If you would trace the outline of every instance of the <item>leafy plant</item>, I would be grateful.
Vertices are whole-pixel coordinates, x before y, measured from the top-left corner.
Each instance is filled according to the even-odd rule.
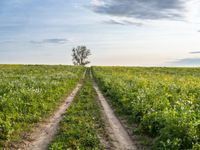
[[[198,149],[200,141],[200,127],[199,123],[200,119],[200,69],[198,68],[153,68],[131,67],[92,67],[94,76],[105,95],[108,96],[112,104],[118,113],[138,124],[140,132],[148,135],[155,139],[153,145],[153,149],[174,149],[178,150],[187,149]]]
[[[0,147],[10,147],[11,143],[18,140],[23,137],[23,133],[28,132],[34,124],[42,120],[50,115],[54,111],[64,98],[66,96],[71,92],[82,77],[84,67],[72,66],[57,66],[35,65],[0,65]]]

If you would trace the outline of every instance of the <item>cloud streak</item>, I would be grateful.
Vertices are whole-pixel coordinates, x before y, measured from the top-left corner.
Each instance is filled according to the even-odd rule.
[[[68,39],[60,38],[54,38],[52,39],[45,39],[41,41],[30,41],[30,43],[35,44],[64,44],[70,41]]]
[[[134,0],[96,0],[92,2],[93,11],[97,13],[120,17],[126,17],[140,19],[154,20],[163,19],[181,19],[185,16],[183,14],[185,6],[185,1],[183,0]]]
[[[200,54],[200,51],[193,51],[188,54]]]
[[[178,59],[174,61],[169,63],[169,64],[177,66],[199,66],[200,64],[200,58],[185,58],[183,59]]]
[[[11,40],[2,40],[4,41],[0,41],[0,44],[11,43],[15,42]]]
[[[102,22],[108,24],[121,25],[130,25],[137,26],[141,26],[144,24],[137,22],[136,22],[125,20],[117,20],[112,19]]]

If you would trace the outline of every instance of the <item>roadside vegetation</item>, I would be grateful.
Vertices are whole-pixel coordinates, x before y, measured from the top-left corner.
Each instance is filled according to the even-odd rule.
[[[21,140],[21,139],[25,138],[27,134],[35,124],[47,117],[53,112],[64,99],[75,87],[82,77],[84,67],[72,66],[61,66],[33,65],[0,65],[0,147],[10,147]]]
[[[99,104],[97,100],[96,99],[96,94],[92,86],[91,79],[90,81],[89,73],[86,73],[86,78],[79,92],[78,92],[69,108],[67,109],[63,119],[60,124],[60,127],[56,136],[52,143],[49,145],[49,149],[52,150],[74,149],[88,150],[90,149],[97,150],[104,149],[104,145],[100,142],[103,137],[105,134],[105,129]]]
[[[133,128],[133,133],[144,134],[154,139],[152,146],[152,149],[169,149],[178,150],[189,149],[200,150],[200,77],[200,68],[160,68],[114,67],[92,67],[93,73],[95,78],[105,95],[109,98],[111,103],[118,114],[125,117],[130,122],[137,124],[137,128]]]

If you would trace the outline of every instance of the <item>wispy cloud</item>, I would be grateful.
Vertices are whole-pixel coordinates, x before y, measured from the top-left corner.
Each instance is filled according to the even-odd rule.
[[[2,40],[4,41],[0,41],[0,44],[11,43],[15,42],[11,40]]]
[[[200,58],[185,58],[183,59],[178,59],[174,61],[168,63],[168,64],[176,66],[196,66],[200,65]]]
[[[144,24],[137,22],[136,22],[125,20],[117,20],[112,19],[102,22],[108,24],[122,25],[130,25],[137,26],[141,26]]]
[[[193,51],[188,54],[200,54],[200,51]]]
[[[158,19],[182,19],[186,1],[182,0],[162,0],[164,1],[158,0],[109,0],[93,0],[92,6],[94,11],[101,14],[106,14],[114,16],[123,17],[127,17],[141,19],[157,20]]]
[[[30,41],[30,43],[35,44],[64,44],[70,41],[68,39],[60,38],[54,38],[52,39],[45,39],[41,41]]]

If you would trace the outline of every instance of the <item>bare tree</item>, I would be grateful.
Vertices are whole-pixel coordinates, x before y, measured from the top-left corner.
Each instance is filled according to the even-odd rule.
[[[73,59],[72,60],[74,65],[82,65],[84,66],[90,63],[91,62],[87,60],[88,56],[92,55],[91,54],[90,49],[86,49],[88,48],[85,46],[77,46],[77,47],[72,49],[72,55]]]

